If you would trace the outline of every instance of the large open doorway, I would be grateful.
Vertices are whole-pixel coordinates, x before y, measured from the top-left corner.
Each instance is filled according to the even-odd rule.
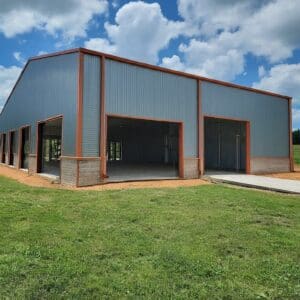
[[[9,159],[8,163],[13,166],[15,162],[16,154],[16,140],[15,136],[16,136],[14,131],[11,131],[9,134]]]
[[[247,172],[249,156],[248,152],[249,138],[247,131],[247,127],[248,125],[246,121],[228,120],[219,118],[205,117],[204,121],[205,133],[205,146],[204,144],[205,152],[205,171],[222,171]]]
[[[6,134],[4,134],[6,133],[2,134],[2,140],[1,149],[2,147],[1,151],[2,149],[1,154],[1,163],[5,163],[6,161]]]
[[[165,122],[139,119],[109,116],[107,119],[107,173],[109,181],[144,180],[153,179],[176,178],[180,176],[179,171],[179,166],[181,162],[179,158],[181,149],[180,144],[182,140],[180,136],[182,128],[180,123]]]
[[[57,176],[61,175],[60,174],[60,160],[61,152],[62,130],[62,118],[58,118],[44,122],[38,124],[38,159],[37,172],[49,174]]]
[[[20,168],[23,169],[28,169],[28,164],[30,149],[30,128],[29,126],[21,129],[20,134],[21,134],[20,141]]]

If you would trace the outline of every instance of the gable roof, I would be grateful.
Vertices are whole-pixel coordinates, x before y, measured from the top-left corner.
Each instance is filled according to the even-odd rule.
[[[110,59],[116,61],[125,63],[137,66],[148,69],[154,70],[185,77],[198,80],[212,83],[220,85],[239,89],[261,94],[278,97],[284,99],[288,100],[292,99],[292,97],[272,92],[240,85],[233,83],[197,75],[188,73],[182,71],[178,71],[159,66],[153,65],[146,63],[133,60],[97,51],[91,50],[84,48],[76,48],[72,49],[46,54],[29,58],[27,62],[23,68],[18,78],[7,99],[0,114],[1,115],[5,107],[27,67],[30,62],[47,58],[52,57],[74,53],[80,53],[89,54]]]

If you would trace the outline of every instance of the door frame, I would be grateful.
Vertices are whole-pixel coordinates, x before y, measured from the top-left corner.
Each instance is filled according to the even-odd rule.
[[[28,128],[29,134],[29,144],[31,147],[31,127],[30,125],[26,125],[19,128],[19,136],[18,153],[19,159],[18,164],[18,168],[21,169],[22,167],[22,163],[23,159],[22,155],[23,141],[23,129],[24,131],[27,127]],[[29,152],[30,154],[30,151]]]
[[[12,143],[12,137],[14,138],[13,140],[14,144],[16,141],[15,136],[15,132],[16,134],[17,130],[10,130],[9,132],[9,136],[8,141],[9,139],[8,148],[8,165],[13,166],[14,166],[14,156],[11,155],[14,155],[14,151]],[[12,157],[12,162],[11,160]]]
[[[246,151],[245,156],[246,160],[245,165],[245,173],[250,175],[251,171],[250,163],[251,159],[251,155],[250,150],[251,152],[250,143],[250,131],[251,123],[250,121],[245,119],[233,118],[220,115],[203,115],[203,126],[202,130],[203,134],[202,133],[203,138],[202,142],[203,146],[202,148],[203,150],[203,164],[202,166],[203,170],[201,170],[203,175],[205,172],[205,118],[217,119],[242,122],[243,123],[245,123],[246,137]]]
[[[59,119],[61,119],[61,149],[63,149],[63,115],[58,115],[42,120],[38,121],[36,127],[36,173],[41,173],[42,165],[42,155],[43,147],[42,142],[41,131],[42,125],[48,122],[53,121]]]
[[[106,150],[108,130],[108,125],[107,127],[109,117],[128,119],[140,120],[158,122],[170,123],[177,124],[178,126],[178,172],[179,178],[184,178],[184,122],[182,121],[166,119],[153,118],[138,116],[133,116],[117,114],[106,114],[105,117],[105,138],[102,140],[104,144],[101,148],[102,149],[101,158],[101,178],[104,179],[108,177],[107,174],[107,166],[106,161],[107,159],[106,154]],[[105,149],[105,152],[102,151]]]

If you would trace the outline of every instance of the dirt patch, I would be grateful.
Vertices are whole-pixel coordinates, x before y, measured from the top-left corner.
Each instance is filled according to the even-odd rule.
[[[88,187],[84,187],[78,188],[65,186],[55,183],[51,182],[51,180],[45,178],[39,175],[29,175],[27,172],[3,165],[0,165],[0,175],[16,180],[21,183],[29,186],[61,189],[76,190],[93,190],[102,191],[107,190],[128,189],[151,188],[167,188],[188,187],[202,185],[211,184],[207,181],[199,179],[181,180],[170,180],[148,181],[125,182],[117,183],[110,183]]]
[[[293,172],[286,173],[282,173],[266,174],[265,176],[276,178],[286,179],[295,180],[300,180],[300,167],[299,165],[295,165],[295,171]]]

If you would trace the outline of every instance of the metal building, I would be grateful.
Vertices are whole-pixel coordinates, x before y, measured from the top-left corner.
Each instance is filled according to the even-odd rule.
[[[27,62],[0,115],[0,162],[18,168],[27,169],[29,173],[44,173],[58,176],[63,184],[78,186],[92,185],[107,181],[116,181],[142,179],[182,178],[197,178],[209,170],[219,170],[252,173],[287,172],[293,169],[291,138],[291,98],[273,93],[254,89],[146,64],[81,48],[32,58]]]

